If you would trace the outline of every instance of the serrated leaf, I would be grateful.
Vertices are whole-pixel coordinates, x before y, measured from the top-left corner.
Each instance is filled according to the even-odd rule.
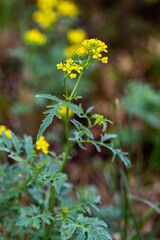
[[[48,99],[59,102],[62,102],[62,100],[61,100],[55,96],[53,96],[50,94],[39,94],[34,97],[38,97]]]
[[[59,109],[60,111],[60,107],[64,104],[63,103],[62,101],[54,105],[54,108],[47,111],[48,115],[42,120],[42,125],[41,123],[40,128],[37,136],[37,140],[39,140],[39,139],[43,134],[47,127],[52,123],[54,116],[57,116],[58,118],[62,118],[58,112]]]
[[[25,227],[25,228],[29,226],[31,223],[32,219],[28,217],[22,217],[24,218],[20,218],[17,222],[16,225],[21,227]]]
[[[60,232],[61,230],[61,236],[62,240],[67,240],[71,238],[76,229],[76,226],[71,222],[64,222],[62,226]]]
[[[36,228],[39,229],[40,227],[40,219],[39,218],[35,218],[34,220],[33,218],[33,223]]]

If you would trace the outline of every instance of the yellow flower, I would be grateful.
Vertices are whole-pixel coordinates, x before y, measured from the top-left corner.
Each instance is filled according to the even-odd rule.
[[[77,75],[74,73],[72,73],[69,75],[71,79],[76,78]]]
[[[107,62],[108,64],[108,57],[103,57],[102,59],[101,57],[101,62],[106,64]]]
[[[12,137],[11,132],[8,128],[6,131],[5,129],[5,133],[7,137],[11,139]]]
[[[70,74],[73,72],[71,71],[75,71],[79,73],[81,72],[82,68],[80,65],[76,64],[72,58],[69,59],[68,58],[65,62],[67,63],[62,64],[62,62],[59,64],[57,64],[57,68],[58,70],[61,69],[65,72],[67,72],[68,75],[69,73],[71,78],[72,78],[76,77],[76,73],[75,75],[73,74],[74,75]]]
[[[46,38],[44,34],[42,33],[37,29],[32,29],[28,31],[24,34],[24,37],[25,41],[29,44],[34,44],[41,45],[45,43],[46,42]]]
[[[5,125],[0,125],[0,135],[2,135],[2,131],[4,131],[5,133],[6,127]]]
[[[81,56],[82,55],[86,54],[86,49],[84,47],[80,47],[82,48],[79,48],[78,52]]]
[[[86,39],[86,34],[84,30],[79,28],[80,29],[70,30],[68,31],[67,36],[68,39],[71,44],[75,44],[80,43]]]
[[[85,50],[82,54],[79,50],[81,45],[79,44],[76,44],[69,46],[64,49],[64,55],[67,57],[71,57],[77,54],[78,53],[82,55],[86,54],[85,53]]]
[[[67,107],[64,105],[63,104],[60,108],[62,109],[57,111],[59,112],[58,113],[63,117],[67,116],[66,115],[66,113]],[[75,114],[74,113],[70,108],[69,110],[69,117],[71,117]]]
[[[7,129],[5,125],[0,125],[0,135],[2,135],[2,131],[4,131],[4,133],[5,133],[7,137],[11,139],[12,138],[11,133],[12,132],[8,129]]]
[[[102,54],[100,53],[105,52],[105,53],[109,52],[107,50],[107,45],[103,42],[99,40],[95,39],[86,39],[88,40],[84,40],[81,44],[82,44],[82,46],[79,50],[79,52],[85,52],[91,54],[92,54],[92,58],[100,61],[101,59],[102,63],[106,63],[108,62],[108,58],[107,57],[103,57],[102,59]]]
[[[51,9],[57,6],[58,2],[57,0],[37,0],[37,5],[40,9],[44,10]]]
[[[76,5],[71,1],[63,0],[65,1],[61,0],[58,5],[57,7],[57,11],[58,11],[60,15],[65,16],[76,16],[78,13],[78,9]]]
[[[58,65],[57,63],[57,69],[60,70],[58,69],[63,69],[63,65],[61,61]]]
[[[33,14],[33,18],[39,25],[45,29],[49,28],[57,19],[56,13],[53,11],[49,9],[48,9],[44,11],[42,10],[40,10],[36,12]]]
[[[49,145],[45,139],[44,135],[43,137],[42,135],[40,138],[36,143],[36,148],[37,150],[41,150],[43,153],[48,154],[48,149]]]

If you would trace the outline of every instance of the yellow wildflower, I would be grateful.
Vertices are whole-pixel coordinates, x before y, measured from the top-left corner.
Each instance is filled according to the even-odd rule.
[[[46,42],[46,38],[44,34],[42,33],[37,29],[32,29],[28,31],[24,34],[24,37],[25,41],[29,44],[36,44],[41,45],[45,43]]]
[[[103,57],[102,59],[101,57],[101,62],[106,64],[107,62],[108,64],[108,57]]]
[[[65,1],[61,0],[58,5],[57,7],[57,11],[58,11],[60,15],[65,16],[76,16],[78,13],[78,9],[76,5],[73,3],[75,2],[64,0]]]
[[[86,39],[86,34],[84,30],[79,28],[80,29],[70,30],[68,31],[67,36],[68,39],[71,44],[75,44],[80,43]]]
[[[11,132],[8,128],[6,131],[5,129],[5,133],[7,137],[11,139],[12,137]]]
[[[5,133],[6,127],[5,125],[0,125],[0,135],[2,135],[2,131],[4,131]]]
[[[76,44],[69,46],[64,49],[64,55],[67,57],[71,57],[77,54],[78,52],[80,55],[84,55],[85,53],[85,51],[81,52],[79,50],[81,45],[79,44]]]
[[[67,57],[71,57],[75,55],[76,54],[75,49],[75,45],[71,45],[73,46],[67,46],[64,50],[64,55]]]
[[[36,11],[33,15],[33,19],[42,27],[45,29],[49,28],[57,19],[56,13],[53,11],[49,9],[48,9],[44,11],[42,10]]]
[[[48,154],[48,149],[49,145],[45,139],[44,135],[43,137],[42,135],[40,138],[36,143],[36,148],[37,150],[41,150],[43,153]]]
[[[58,113],[63,117],[67,116],[66,115],[66,113],[67,107],[64,105],[62,105],[61,108],[61,110],[58,110]],[[71,117],[75,114],[74,113],[70,108],[69,110],[69,117]]]
[[[91,54],[92,54],[92,58],[94,59],[101,60],[103,64],[104,63],[107,63],[108,59],[107,57],[103,57],[102,59],[102,52],[108,53],[107,49],[107,45],[103,42],[99,40],[95,39],[87,39],[82,42],[82,46],[79,50],[79,52],[85,52]]]
[[[37,5],[40,9],[44,10],[51,9],[57,6],[58,2],[57,0],[39,0],[37,1]]]
[[[58,65],[57,63],[57,69],[60,70],[58,69],[63,69],[63,65],[61,61]]]
[[[58,70],[61,69],[65,72],[67,72],[68,75],[69,73],[71,78],[72,78],[76,77],[76,73],[75,75],[73,74],[74,75],[70,74],[73,72],[71,71],[75,71],[79,73],[81,72],[82,68],[80,65],[76,64],[72,58],[69,59],[68,58],[65,62],[67,63],[61,64],[63,63],[57,64],[57,68]]]
[[[74,73],[72,73],[69,75],[71,79],[76,78],[77,75]]]
[[[5,133],[7,137],[11,139],[12,138],[11,133],[12,132],[8,129],[7,129],[5,125],[0,125],[0,135],[2,135],[2,131],[4,131],[4,133]]]
[[[79,48],[78,52],[81,56],[82,55],[86,54],[86,49],[84,47],[80,47],[82,48]]]

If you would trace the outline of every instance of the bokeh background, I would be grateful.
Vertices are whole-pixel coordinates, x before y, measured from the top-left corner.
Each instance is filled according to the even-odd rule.
[[[158,207],[160,198],[160,87],[160,0],[111,0],[80,0],[74,1],[78,9],[78,14],[69,14],[61,17],[47,29],[40,27],[33,18],[33,14],[37,11],[37,2],[32,0],[0,0],[0,123],[5,125],[19,135],[32,135],[35,140],[42,118],[42,113],[47,102],[34,98],[37,93],[48,93],[61,96],[63,92],[63,75],[56,68],[56,64],[66,58],[66,48],[72,45],[67,36],[69,29],[83,29],[87,38],[97,38],[105,42],[108,46],[108,54],[109,60],[108,64],[98,64],[90,69],[81,82],[79,93],[83,95],[82,104],[85,109],[91,105],[95,106],[95,110],[114,122],[114,126],[108,126],[108,132],[116,133],[119,137],[115,144],[128,152],[132,163],[132,168],[127,172],[118,161],[112,163],[110,154],[104,149],[100,156],[93,147],[87,145],[87,152],[81,150],[77,147],[73,155],[73,159],[69,164],[67,170],[72,182],[83,186],[96,185],[102,197],[102,205],[99,214],[104,220],[108,221],[114,239],[126,239],[123,233],[123,220],[126,216],[124,212],[128,215],[128,228],[136,235],[136,225],[142,225],[140,231],[141,239],[160,239],[160,211]],[[58,152],[65,143],[62,123],[57,120],[46,132],[46,136],[54,150]],[[32,46],[25,41],[24,34],[33,27],[44,31],[48,38],[47,43],[42,46]],[[121,193],[123,187],[128,189],[129,198],[132,203],[132,209],[127,209],[126,201]],[[100,129],[94,129],[94,135],[98,134]],[[70,89],[73,85],[72,80],[69,84]]]

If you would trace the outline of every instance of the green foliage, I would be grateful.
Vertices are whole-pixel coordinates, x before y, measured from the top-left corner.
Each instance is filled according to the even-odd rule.
[[[160,107],[160,91],[157,91],[147,84],[138,82],[131,82],[128,84],[128,88],[126,96],[122,99],[122,103],[127,112],[138,117],[142,119],[153,128],[160,129],[159,113]]]
[[[83,73],[92,62],[93,53],[91,53],[86,60],[78,60],[80,72],[76,83],[70,95],[65,82],[70,75],[65,75],[64,80],[65,98],[62,100],[57,97],[50,94],[42,94],[35,96],[52,101],[51,105],[47,106],[48,110],[43,113],[47,115],[43,120],[38,133],[36,145],[31,136],[25,136],[20,138],[13,133],[7,136],[5,130],[1,131],[0,140],[0,150],[6,153],[6,158],[8,162],[11,160],[15,162],[11,165],[9,163],[3,164],[0,170],[0,192],[2,195],[0,208],[2,208],[0,215],[0,220],[1,226],[5,225],[5,228],[0,227],[4,236],[8,235],[12,239],[17,236],[20,239],[40,239],[85,240],[111,240],[107,224],[103,221],[93,216],[93,212],[98,212],[97,204],[100,204],[100,197],[95,187],[91,186],[86,188],[79,187],[76,191],[71,185],[66,182],[68,177],[63,171],[71,154],[70,152],[76,143],[85,150],[84,144],[89,143],[93,144],[100,153],[102,146],[113,152],[113,161],[117,155],[124,163],[128,167],[130,167],[130,162],[123,151],[115,148],[112,140],[118,137],[114,134],[110,134],[106,133],[107,123],[113,123],[100,114],[91,114],[93,107],[84,112],[82,106],[74,103],[73,101],[77,101],[81,98],[77,95],[77,88]],[[49,145],[46,141],[43,135],[44,131],[51,125],[55,117],[62,119],[61,113],[62,107],[65,107],[65,118],[63,118],[66,126],[66,151],[58,155],[54,152],[48,150]],[[91,130],[96,126],[102,129],[103,135],[100,133],[99,140],[95,140]],[[78,119],[69,119],[69,109],[73,112]],[[74,127],[73,132],[70,134],[70,120]],[[18,234],[16,230],[18,227]]]

